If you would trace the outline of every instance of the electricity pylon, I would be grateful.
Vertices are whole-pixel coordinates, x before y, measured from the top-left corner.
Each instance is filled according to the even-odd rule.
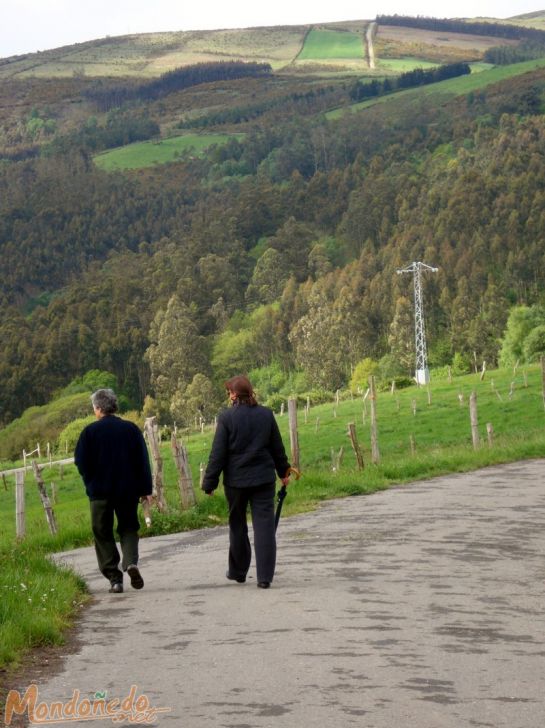
[[[429,370],[427,364],[427,352],[425,332],[424,315],[421,279],[422,270],[427,270],[433,272],[437,272],[438,268],[429,266],[421,262],[413,262],[410,266],[397,270],[397,274],[410,273],[414,274],[414,295],[415,317],[415,337],[416,359],[416,370],[415,377],[418,384],[428,384],[429,380]]]

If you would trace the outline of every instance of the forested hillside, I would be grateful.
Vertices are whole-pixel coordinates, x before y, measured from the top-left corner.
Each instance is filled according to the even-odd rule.
[[[440,269],[424,279],[430,365],[496,362],[510,307],[543,303],[545,242],[545,71],[537,70],[462,97],[416,93],[329,121],[311,105],[289,114],[262,115],[244,122],[243,134],[201,157],[187,154],[175,162],[128,173],[109,173],[96,168],[84,134],[71,134],[70,143],[44,144],[40,155],[0,163],[0,340],[0,424],[6,424],[29,405],[43,403],[70,381],[95,368],[113,373],[132,405],[160,412],[162,420],[192,421],[195,412],[213,417],[221,380],[236,371],[250,372],[265,398],[285,390],[319,396],[321,391],[347,386],[356,365],[367,357],[377,362],[384,379],[410,375],[413,368],[412,280],[395,269],[419,259]],[[122,114],[161,123],[160,102],[134,102]],[[335,100],[350,104],[351,81],[336,87]],[[55,108],[42,106],[33,118],[51,118]]]

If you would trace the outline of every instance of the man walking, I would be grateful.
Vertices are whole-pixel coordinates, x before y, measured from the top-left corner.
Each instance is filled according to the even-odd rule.
[[[139,525],[137,509],[140,498],[145,498],[151,503],[152,481],[148,453],[144,439],[138,427],[131,422],[115,416],[118,407],[116,394],[110,389],[100,389],[90,397],[97,421],[85,427],[80,436],[75,451],[75,462],[84,482],[87,494],[90,500],[91,520],[99,569],[110,582],[110,593],[123,593],[123,570],[128,573],[132,588],[140,589],[145,585],[138,567],[138,533]],[[114,513],[117,519],[117,526],[122,554],[121,561],[113,533]]]

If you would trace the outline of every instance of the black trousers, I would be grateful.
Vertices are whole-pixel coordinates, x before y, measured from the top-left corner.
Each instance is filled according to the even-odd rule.
[[[138,563],[138,534],[139,524],[137,511],[138,505],[138,500],[121,501],[106,499],[90,500],[92,530],[95,541],[95,549],[100,572],[111,582],[122,582],[123,574],[119,567],[121,559],[116,544],[113,530],[115,513],[117,521],[117,532],[119,536],[122,555],[122,569],[126,572],[127,566]]]
[[[276,559],[275,515],[274,501],[275,491],[275,483],[251,487],[237,488],[224,486],[229,508],[229,534],[230,538],[229,559],[229,573],[233,578],[246,576],[251,562],[251,548],[248,536],[247,514],[248,504],[250,505],[253,529],[257,576],[258,581],[272,582],[274,574]]]

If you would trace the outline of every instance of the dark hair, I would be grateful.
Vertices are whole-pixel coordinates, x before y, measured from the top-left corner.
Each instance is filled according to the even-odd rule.
[[[230,391],[235,393],[237,402],[251,406],[257,405],[257,401],[251,384],[248,378],[239,374],[225,382],[225,387]]]
[[[101,411],[107,416],[116,412],[118,408],[117,398],[112,389],[100,389],[92,394],[91,401],[93,406]]]

